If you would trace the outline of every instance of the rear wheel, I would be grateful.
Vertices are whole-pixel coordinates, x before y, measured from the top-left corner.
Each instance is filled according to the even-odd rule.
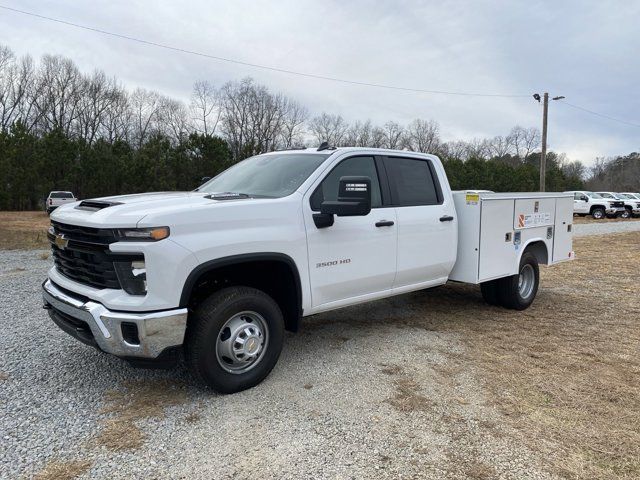
[[[591,214],[594,219],[603,219],[605,216],[605,210],[602,208],[594,208]]]
[[[539,268],[537,258],[530,252],[525,252],[522,256],[520,264],[519,273],[515,275],[501,279],[498,291],[500,302],[504,307],[517,310],[523,310],[529,307],[532,303],[536,296],[539,285]]]
[[[188,327],[185,340],[185,355],[189,368],[196,377],[220,393],[234,393],[257,385],[269,374],[277,362],[282,348],[284,333],[284,319],[278,304],[270,297],[260,290],[246,287],[231,287],[214,293],[196,309]]]

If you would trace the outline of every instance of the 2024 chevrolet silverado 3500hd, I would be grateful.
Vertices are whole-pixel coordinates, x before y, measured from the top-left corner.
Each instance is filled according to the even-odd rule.
[[[139,194],[87,200],[59,207],[53,214],[49,235],[55,261],[43,286],[44,304],[55,324],[86,344],[142,365],[172,364],[181,349],[193,374],[219,392],[234,392],[254,386],[267,376],[279,358],[285,330],[297,330],[302,317],[368,301],[444,284],[449,280],[480,284],[486,302],[520,310],[530,306],[540,285],[538,264],[552,264],[572,259],[572,194],[534,193],[502,194],[451,191],[441,161],[433,155],[377,149],[323,148],[269,153],[246,159],[201,186],[197,191]]]

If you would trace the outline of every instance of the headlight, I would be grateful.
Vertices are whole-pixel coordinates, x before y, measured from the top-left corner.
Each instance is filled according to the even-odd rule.
[[[120,240],[139,241],[158,241],[167,238],[170,233],[169,227],[154,227],[152,228],[144,228],[122,229],[117,229],[116,233]]]
[[[115,261],[114,266],[121,286],[126,292],[132,295],[145,295],[147,290],[146,271],[145,260],[136,259],[131,261]]]

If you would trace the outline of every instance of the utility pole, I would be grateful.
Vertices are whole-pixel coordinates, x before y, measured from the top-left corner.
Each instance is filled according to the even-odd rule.
[[[543,106],[542,142],[540,164],[540,192],[545,192],[546,174],[546,164],[547,142],[547,134],[548,112],[549,96],[548,92],[544,92],[542,100]],[[541,96],[537,93],[532,97],[539,102],[541,101]],[[557,96],[552,98],[552,100],[560,100],[566,98],[563,96]]]
[[[546,174],[546,162],[547,140],[547,131],[548,111],[548,107],[549,95],[546,91],[543,96],[543,115],[542,138],[542,146],[540,162],[540,192],[545,192]]]

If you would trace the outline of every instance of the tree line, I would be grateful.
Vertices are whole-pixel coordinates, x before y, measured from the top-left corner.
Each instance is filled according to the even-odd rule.
[[[435,120],[416,119],[406,125],[391,121],[378,126],[370,121],[349,122],[339,115],[327,113],[312,116],[305,106],[281,93],[273,92],[249,78],[226,83],[218,88],[206,80],[195,83],[189,102],[184,102],[141,88],[130,91],[103,72],[84,73],[68,58],[46,55],[37,62],[30,56],[16,57],[8,47],[0,48],[0,209],[36,209],[50,190],[71,190],[80,198],[146,191],[194,189],[203,176],[212,176],[248,156],[274,150],[316,145],[326,141],[335,146],[363,146],[411,150],[437,154],[442,158],[453,188],[475,188],[502,191],[525,191],[538,189],[540,133],[537,129],[516,126],[504,136],[466,141],[443,141],[438,124]],[[589,173],[580,162],[569,162],[564,155],[552,152],[548,155],[547,190],[559,190],[583,187]],[[599,161],[598,178],[609,178],[600,171],[608,171],[611,161]]]

